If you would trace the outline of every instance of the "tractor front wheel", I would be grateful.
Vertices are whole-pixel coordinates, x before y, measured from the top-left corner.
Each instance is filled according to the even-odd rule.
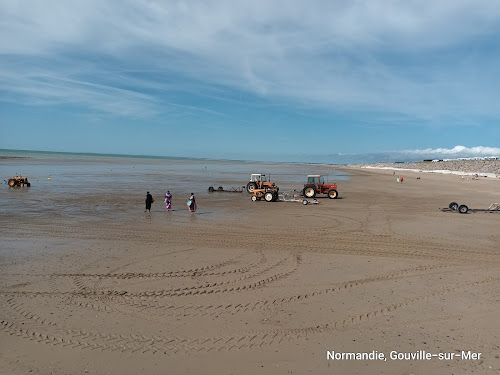
[[[266,192],[264,195],[264,199],[268,202],[272,202],[274,198],[274,196],[272,192]]]
[[[303,195],[308,198],[314,198],[316,195],[316,191],[314,187],[312,186],[306,186],[303,190]]]
[[[331,199],[337,199],[338,195],[338,192],[334,189],[330,189],[328,192],[328,197]]]
[[[247,191],[249,194],[253,193],[254,189],[258,188],[257,187],[257,184],[255,182],[249,181],[251,182],[248,182],[246,187]]]
[[[251,198],[251,199],[253,202],[257,201],[257,196],[253,195]]]

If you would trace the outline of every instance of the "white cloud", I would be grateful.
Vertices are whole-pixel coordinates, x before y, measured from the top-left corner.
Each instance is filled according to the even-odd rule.
[[[404,153],[416,155],[437,156],[458,158],[459,157],[479,157],[496,156],[500,156],[500,148],[494,147],[477,146],[475,147],[467,147],[458,145],[450,149],[442,148],[438,148],[434,149],[430,148],[419,150],[409,150],[401,151],[401,153]]]
[[[29,63],[7,70],[0,61],[0,72],[13,78],[3,90],[10,92],[16,84],[23,91],[37,98],[38,83],[25,77],[33,67],[41,74],[57,79],[82,81],[81,70],[85,70],[88,96],[81,100],[82,90],[66,85],[62,97],[104,110],[97,100],[92,100],[92,93],[103,93],[96,76],[105,74],[113,84],[103,91],[118,89],[130,78],[121,76],[120,70],[136,70],[149,74],[159,71],[173,75],[184,76],[208,86],[216,84],[270,98],[279,98],[322,108],[385,111],[407,115],[429,122],[472,118],[476,115],[500,115],[497,103],[500,71],[497,55],[485,57],[476,40],[496,40],[500,31],[500,6],[489,0],[398,1],[394,0],[378,1],[261,1],[245,2],[223,1],[107,1],[5,1],[0,2],[0,55]],[[153,83],[150,78],[136,79],[132,88],[112,94],[125,97],[123,105],[130,108],[130,100],[136,100],[138,111],[151,100],[141,94]],[[104,57],[116,61],[121,68],[114,71],[98,61]],[[155,83],[168,90],[183,89],[165,81]],[[67,60],[64,65],[52,64],[54,59],[63,56]]]

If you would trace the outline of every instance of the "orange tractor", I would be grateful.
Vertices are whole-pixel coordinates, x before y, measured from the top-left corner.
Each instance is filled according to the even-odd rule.
[[[325,179],[324,176],[318,175],[308,175],[308,180],[304,187],[302,192],[304,197],[310,198],[314,198],[318,194],[327,194],[330,199],[338,199],[337,184],[329,184],[325,183]]]
[[[255,187],[252,191],[252,195],[251,200],[254,201],[260,200],[263,198],[268,202],[274,202],[278,200],[279,196],[279,187],[277,187],[273,182],[272,186],[265,185],[264,182],[259,182],[256,189]]]
[[[23,187],[25,186],[30,187],[30,183],[28,182],[28,178],[24,177],[20,177],[16,176],[17,177],[11,177],[8,182],[9,187],[17,187],[15,186]]]
[[[254,189],[271,188],[275,187],[275,183],[268,180],[271,178],[266,178],[266,174],[251,174],[250,181],[246,184],[246,189],[249,194],[253,193]]]

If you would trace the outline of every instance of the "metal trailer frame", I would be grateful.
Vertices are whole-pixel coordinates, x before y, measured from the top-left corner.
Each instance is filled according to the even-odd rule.
[[[314,199],[310,199],[302,198],[302,195],[300,191],[296,190],[293,190],[289,191],[283,192],[279,194],[279,201],[288,202],[300,202],[304,205],[313,204],[317,204],[321,203],[318,200]]]
[[[486,213],[500,213],[500,203],[493,203],[486,209],[469,209],[468,206],[464,205],[459,205],[455,202],[451,202],[448,207],[449,208],[441,208],[442,213],[443,212],[457,212],[462,214],[471,213],[481,212]]]
[[[225,189],[221,186],[220,186],[216,189],[212,186],[211,185],[208,189],[208,192],[231,192],[242,193],[244,190],[244,186],[242,187],[230,187],[229,189]]]

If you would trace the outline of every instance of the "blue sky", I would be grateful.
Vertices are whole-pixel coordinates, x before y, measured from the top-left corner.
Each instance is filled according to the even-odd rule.
[[[382,1],[160,1],[5,1],[0,1],[0,148],[242,159],[331,162],[339,154],[355,154],[401,152],[424,157],[420,150],[428,149],[435,155],[449,155],[461,145],[459,156],[500,154],[500,0]]]

